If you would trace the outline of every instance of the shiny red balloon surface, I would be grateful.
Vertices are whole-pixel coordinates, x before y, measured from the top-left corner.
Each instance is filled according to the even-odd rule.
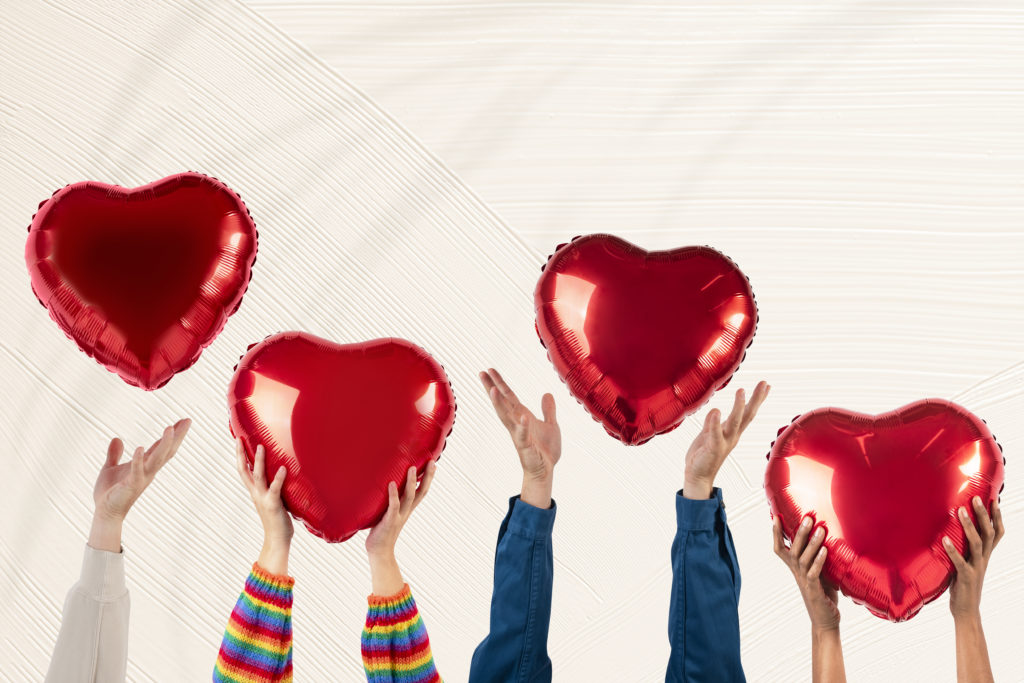
[[[748,279],[729,258],[709,247],[688,247],[651,253],[612,235],[597,234],[580,237],[562,246],[549,258],[535,289],[536,329],[556,370],[573,395],[609,433],[627,444],[639,444],[674,428],[727,383],[740,364],[755,333],[757,310]]]
[[[391,338],[341,345],[301,332],[278,333],[251,347],[237,366],[228,391],[231,432],[242,439],[251,466],[257,444],[265,445],[268,478],[283,464],[289,468],[282,496],[287,509],[315,534],[330,542],[339,542],[376,523],[387,509],[387,483],[397,481],[401,492],[408,468],[415,465],[421,477],[427,463],[438,458],[454,422],[456,405],[452,389],[442,367],[427,352],[406,340]]]
[[[133,189],[87,181],[67,186],[42,203],[29,228],[26,255],[33,291],[58,325],[80,348],[128,383],[149,390],[162,386],[176,373],[192,365],[222,329],[228,317],[237,309],[249,282],[257,248],[257,231],[243,202],[232,190],[212,177],[185,172]]]
[[[1004,461],[1000,448],[982,420],[954,403],[930,398],[875,417],[834,408],[824,408],[802,415],[781,431],[770,452],[764,484],[773,515],[780,515],[785,538],[792,539],[805,513],[826,528],[828,553],[823,572],[825,579],[878,616],[897,622],[910,618],[947,588],[955,571],[940,541],[947,534],[961,553],[965,553],[966,538],[955,511],[964,505],[974,518],[970,499],[979,495],[989,509],[1003,487]]]

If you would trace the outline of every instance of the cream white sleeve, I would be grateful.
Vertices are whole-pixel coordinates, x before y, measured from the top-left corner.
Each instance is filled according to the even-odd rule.
[[[123,551],[119,553],[98,550],[86,546],[80,579],[69,591],[64,604],[61,626],[46,678],[45,683],[124,683],[126,675],[128,628],[130,607],[125,579]]]

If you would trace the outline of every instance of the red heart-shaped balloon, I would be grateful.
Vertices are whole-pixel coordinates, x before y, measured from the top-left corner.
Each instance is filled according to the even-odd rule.
[[[728,257],[709,247],[688,247],[651,253],[612,235],[598,234],[575,238],[557,249],[544,268],[535,291],[536,329],[551,361],[573,395],[609,433],[627,444],[640,444],[659,434],[672,430],[729,381],[743,359],[756,330],[757,310],[748,279]]]
[[[26,255],[33,291],[58,325],[82,350],[130,384],[152,391],[169,381],[174,374],[190,367],[224,327],[227,318],[237,309],[249,282],[257,248],[257,231],[246,208],[237,194],[216,179],[196,173],[183,173],[132,189],[95,182],[82,182],[66,186],[40,205],[29,229]]]
[[[1002,450],[982,420],[958,405],[939,399],[924,399],[888,413],[872,416],[827,407],[799,416],[782,430],[771,448],[764,484],[773,515],[780,516],[784,535],[791,540],[804,515],[809,515],[828,532],[825,543],[828,551],[823,571],[825,579],[876,615],[896,622],[910,618],[947,588],[955,571],[941,543],[947,535],[960,553],[965,553],[966,537],[955,511],[964,505],[973,517],[972,498],[979,495],[988,510],[1002,488],[1004,473]]]
[[[228,390],[231,432],[242,439],[251,465],[257,444],[265,446],[267,477],[272,477],[280,464],[288,467],[282,498],[287,509],[313,533],[330,542],[342,542],[360,530],[373,526],[385,513],[388,501],[387,484],[395,480],[401,489],[409,467],[416,466],[420,478],[428,461],[438,459],[454,422],[456,406],[453,391],[442,367],[423,349],[407,341],[391,338],[341,345],[301,332],[284,332],[251,346],[238,364]]]

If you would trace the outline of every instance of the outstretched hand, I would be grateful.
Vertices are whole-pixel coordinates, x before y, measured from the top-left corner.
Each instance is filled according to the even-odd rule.
[[[190,419],[183,419],[164,430],[162,436],[147,449],[136,448],[130,461],[120,462],[124,452],[122,439],[115,438],[110,442],[105,460],[94,486],[94,499],[95,507],[89,545],[97,549],[120,553],[122,523],[133,505],[152,481],[159,470],[173,457],[188,431],[191,424]]]
[[[683,497],[695,499],[706,499],[710,497],[714,486],[714,480],[725,459],[737,444],[742,433],[751,423],[768,394],[770,387],[766,382],[762,381],[757,384],[749,403],[745,401],[745,392],[742,388],[736,391],[732,412],[723,424],[721,420],[721,411],[715,408],[707,413],[702,430],[694,440],[685,457],[685,469]]]
[[[492,368],[479,375],[500,420],[509,432],[519,457],[523,471],[523,489],[521,500],[537,507],[548,509],[550,503],[554,468],[561,456],[561,433],[557,422],[554,397],[549,393],[544,394],[541,401],[542,419],[536,417],[518,398],[508,386],[498,371]]]

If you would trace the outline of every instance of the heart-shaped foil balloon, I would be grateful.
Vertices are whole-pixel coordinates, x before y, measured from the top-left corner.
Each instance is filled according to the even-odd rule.
[[[257,444],[265,447],[268,478],[283,464],[289,468],[282,495],[285,507],[313,533],[330,542],[344,541],[361,529],[372,527],[383,515],[388,503],[387,483],[397,481],[401,492],[408,468],[415,465],[421,477],[429,461],[438,459],[454,423],[456,405],[451,386],[442,367],[423,349],[407,341],[391,338],[341,345],[301,332],[286,332],[271,336],[249,348],[238,364],[228,390],[231,432],[242,439],[251,466]]]
[[[95,182],[82,182],[66,186],[41,203],[29,229],[26,256],[33,291],[55,322],[81,349],[128,383],[151,391],[169,381],[174,374],[190,367],[224,327],[227,318],[238,308],[248,284],[257,249],[257,231],[243,202],[232,190],[214,178],[195,173],[183,173],[132,189]]]
[[[811,515],[817,524],[826,528],[828,553],[822,574],[826,580],[876,615],[896,622],[908,619],[946,590],[955,571],[942,546],[942,536],[950,537],[958,551],[965,554],[966,538],[955,511],[964,505],[973,518],[972,497],[979,496],[989,510],[1002,488],[1005,462],[1000,447],[982,420],[956,404],[940,399],[926,399],[874,417],[835,408],[821,408],[800,416],[780,431],[768,457],[765,488],[773,516],[780,515],[785,538],[792,539],[804,515]]]
[[[544,268],[535,290],[536,330],[556,370],[572,394],[611,435],[630,445],[640,444],[659,434],[672,430],[726,384],[741,363],[756,331],[757,309],[748,279],[728,257],[707,246],[649,252],[612,235],[596,234],[576,238],[558,247]]]

